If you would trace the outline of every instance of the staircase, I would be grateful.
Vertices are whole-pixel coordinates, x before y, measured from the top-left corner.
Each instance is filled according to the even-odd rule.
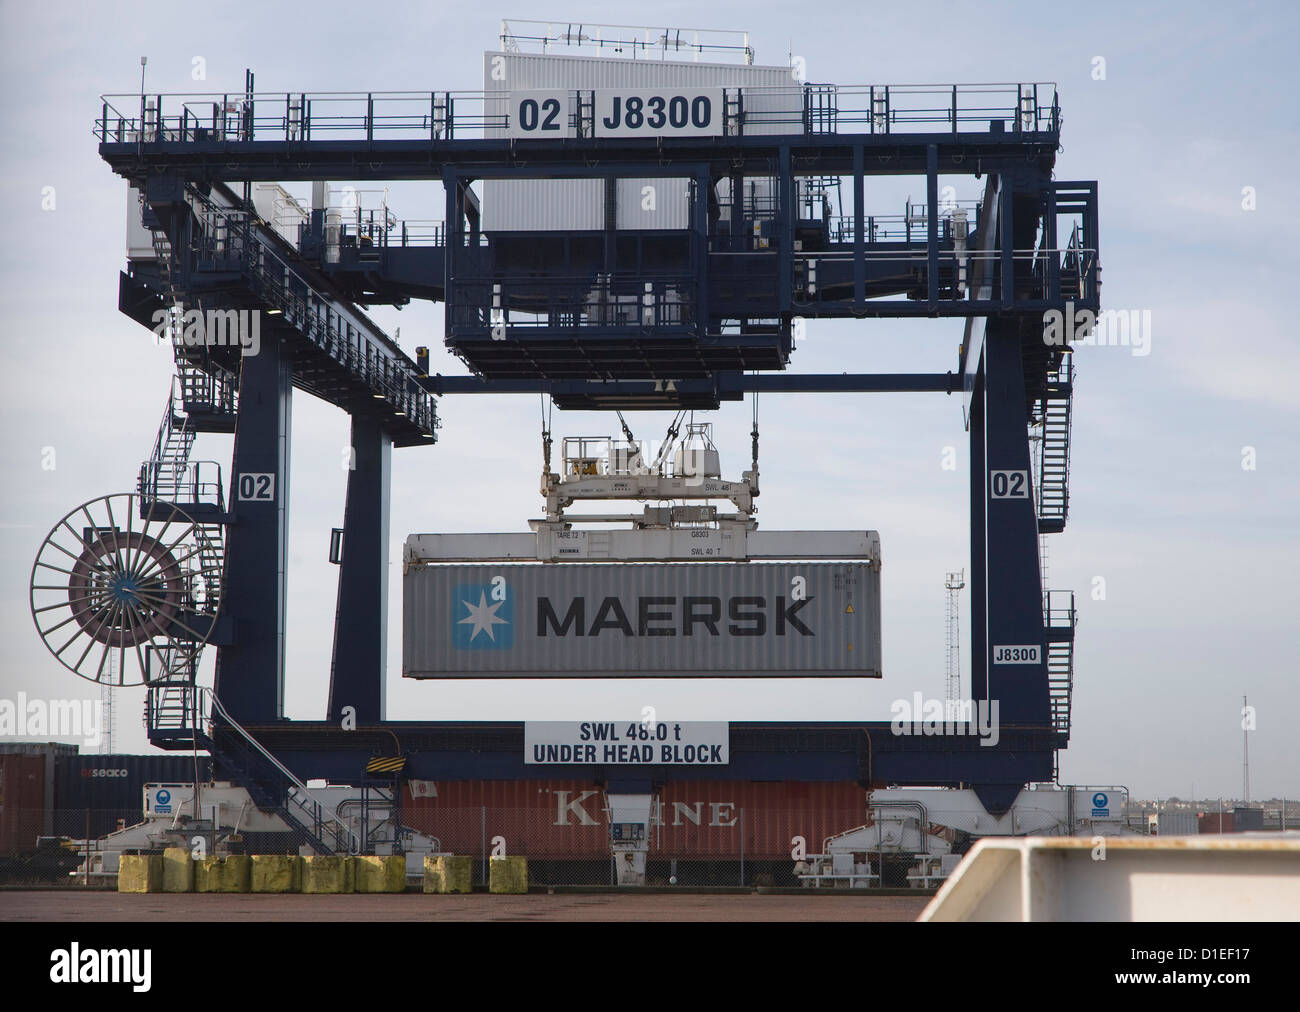
[[[176,503],[186,489],[186,476],[189,469],[189,459],[196,435],[184,411],[180,396],[181,376],[175,376],[153,450],[148,461],[141,467],[140,492],[147,500],[159,500]]]
[[[200,689],[202,701],[210,703],[212,712],[210,737],[219,737],[219,762],[235,771],[237,781],[249,790],[255,803],[264,810],[272,811],[284,821],[298,840],[321,855],[354,854],[360,852],[360,842],[346,825],[313,795],[309,788],[228,714],[214,693],[207,689]]]
[[[1069,498],[1068,481],[1070,456],[1071,406],[1073,383],[1072,353],[1066,350],[1055,368],[1048,371],[1045,394],[1038,400],[1038,414],[1041,421],[1041,433],[1037,440],[1037,473],[1035,485],[1037,492],[1037,512],[1040,533],[1059,533],[1064,529],[1068,513]]]
[[[162,520],[178,511],[193,521],[198,565],[188,587],[188,610],[215,617],[220,600],[224,566],[225,527],[228,522],[220,464],[189,459],[199,431],[233,431],[237,407],[237,377],[211,363],[209,373],[181,357],[177,334],[173,328],[176,368],[152,453],[141,467],[138,480],[141,516]],[[185,742],[209,750],[212,743],[195,728],[194,713],[197,668],[202,644],[175,639],[149,646],[150,687],[146,702],[146,725],[151,743],[166,748]]]
[[[166,304],[170,310],[182,307],[181,293],[174,276],[171,241],[161,227],[150,228],[151,242],[158,265]],[[141,202],[143,208],[143,196]]]
[[[160,737],[194,742],[196,747],[211,752],[226,776],[247,789],[258,808],[278,816],[301,846],[307,846],[320,855],[357,854],[362,844],[348,826],[313,795],[311,789],[231,717],[211,690],[192,683],[192,667],[189,681],[182,675],[150,684],[146,707],[146,716],[151,740]]]
[[[196,522],[201,580],[193,590],[197,605],[218,600],[224,553],[224,529],[227,518],[220,464],[212,461],[190,461],[190,456],[198,431],[233,431],[237,407],[237,379],[218,366],[209,373],[178,357],[177,369],[151,456],[141,467],[138,484],[142,516],[163,514],[172,506]]]
[[[195,723],[192,716],[197,658],[197,652],[182,650],[170,644],[152,644],[147,647],[149,663],[149,684],[145,707],[145,722],[151,742],[180,740],[188,742],[193,740]]]
[[[1045,637],[1047,648],[1047,667],[1051,720],[1053,726],[1059,734],[1069,737],[1073,680],[1073,661],[1075,634],[1077,619],[1073,591],[1047,591],[1044,596]]]
[[[1047,590],[1048,541],[1045,535],[1063,532],[1068,515],[1071,418],[1071,405],[1074,375],[1071,351],[1065,350],[1054,365],[1048,365],[1042,395],[1037,401],[1034,441],[1036,457],[1036,512],[1038,521],[1042,586],[1044,590],[1044,612],[1047,673],[1051,724],[1065,743],[1070,733],[1076,613],[1073,592]],[[1059,749],[1054,752],[1054,779],[1059,778]]]

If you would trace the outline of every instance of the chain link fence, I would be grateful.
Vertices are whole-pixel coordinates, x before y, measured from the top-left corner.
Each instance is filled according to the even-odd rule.
[[[827,836],[864,825],[865,813],[859,809],[835,810],[784,809],[755,811],[730,805],[704,803],[658,808],[652,816],[647,844],[644,884],[707,887],[801,886],[795,871],[797,856],[823,853]],[[548,807],[526,808],[481,806],[419,809],[402,813],[403,824],[438,840],[442,851],[475,857],[476,884],[486,885],[490,858],[513,855],[527,857],[529,884],[549,886],[605,886],[617,884],[616,862],[605,811],[563,803]]]
[[[826,851],[827,837],[861,826],[868,820],[862,809],[754,809],[713,802],[656,806],[652,815],[645,854],[645,884],[649,886],[719,887],[800,886],[796,863]],[[439,852],[472,857],[475,886],[487,887],[492,856],[527,857],[529,883],[538,886],[607,886],[617,884],[616,857],[607,811],[595,799],[577,795],[529,807],[487,806],[406,806],[398,813],[402,827],[435,839]],[[3,809],[4,836],[0,838],[0,884],[75,882],[86,840],[94,850],[103,849],[102,837],[141,822],[140,809],[104,808],[54,811]],[[291,833],[246,833],[220,849],[249,854],[299,853],[299,843]],[[908,857],[868,854],[860,857],[875,870],[885,864],[884,885],[903,885]]]

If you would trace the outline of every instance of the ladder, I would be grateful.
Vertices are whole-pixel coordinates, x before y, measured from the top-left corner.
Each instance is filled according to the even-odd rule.
[[[838,129],[837,87],[833,85],[805,85],[804,90],[804,133],[815,134],[837,133]]]
[[[1058,533],[1064,529],[1068,513],[1069,497],[1068,481],[1070,460],[1071,408],[1074,372],[1071,352],[1065,351],[1056,367],[1048,372],[1045,396],[1039,399],[1039,414],[1041,421],[1041,434],[1037,441],[1037,512],[1040,533]]]
[[[193,680],[195,658],[191,655],[176,663],[172,678],[150,683],[146,706],[146,719],[151,737],[162,731],[175,740],[193,740],[197,747],[208,750],[228,775],[247,790],[257,806],[278,816],[298,842],[320,855],[357,854],[362,845],[350,828],[293,773],[228,714],[213,691],[196,685]]]
[[[1047,591],[1044,595],[1044,612],[1047,653],[1047,668],[1051,723],[1057,732],[1067,738],[1070,730],[1073,681],[1073,658],[1077,617],[1073,591]]]

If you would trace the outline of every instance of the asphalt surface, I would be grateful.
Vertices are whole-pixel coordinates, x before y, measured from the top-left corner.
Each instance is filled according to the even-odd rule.
[[[914,920],[928,902],[928,896],[709,894],[629,894],[427,895],[415,893],[385,895],[151,894],[144,895],[99,891],[0,891],[0,922],[66,921],[156,922],[161,921],[269,921],[404,922],[454,921],[683,922],[716,921],[741,922],[784,921],[898,922]]]

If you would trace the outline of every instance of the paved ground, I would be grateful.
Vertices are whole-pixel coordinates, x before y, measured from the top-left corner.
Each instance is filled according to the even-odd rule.
[[[52,891],[0,892],[0,921],[262,921],[295,920],[367,922],[384,921],[668,921],[913,921],[929,899],[925,896],[849,896],[650,894],[531,894],[523,896],[402,894],[396,895],[340,895],[180,894],[123,895],[113,892]]]

